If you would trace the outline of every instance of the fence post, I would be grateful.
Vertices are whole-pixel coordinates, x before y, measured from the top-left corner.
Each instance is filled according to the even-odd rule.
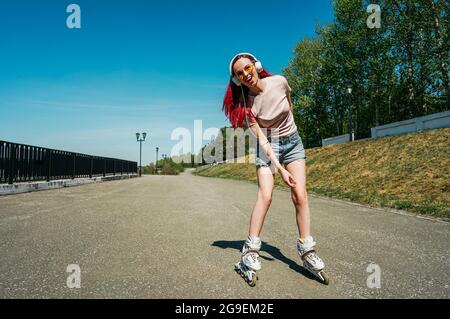
[[[51,168],[52,164],[51,157],[51,151],[50,149],[46,149],[46,154],[47,172],[47,177],[46,181],[49,182],[51,178]]]
[[[106,175],[106,158],[104,158],[103,163],[104,164],[103,167],[103,177],[107,176]]]
[[[89,178],[93,179],[92,178],[93,172],[93,156],[91,156],[90,159],[90,171]]]
[[[116,173],[116,160],[113,160],[113,174],[115,177]]]
[[[72,175],[72,179],[76,178],[75,177],[76,169],[76,155],[77,154],[73,153],[73,166]]]
[[[8,184],[13,184],[13,183],[15,179],[15,170],[16,152],[16,144],[10,144],[10,150],[9,167],[9,171]]]

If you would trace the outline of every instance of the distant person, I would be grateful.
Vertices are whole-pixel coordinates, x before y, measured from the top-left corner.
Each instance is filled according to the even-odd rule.
[[[325,266],[315,251],[316,244],[311,235],[310,220],[310,212],[307,195],[306,186],[305,151],[293,117],[293,108],[290,95],[291,89],[287,81],[283,76],[270,74],[264,70],[260,62],[250,53],[241,53],[232,58],[229,66],[230,80],[223,102],[223,110],[234,128],[242,127],[245,119],[248,126],[257,138],[256,162],[258,185],[258,196],[250,219],[249,234],[242,249],[240,262],[235,265],[236,269],[252,287],[256,284],[257,276],[256,272],[261,269],[259,254],[261,243],[260,235],[266,215],[271,204],[275,173],[279,171],[283,180],[291,189],[292,200],[294,204],[299,235],[297,242],[297,250],[305,268],[318,277],[323,283],[328,284],[328,279],[322,272]]]

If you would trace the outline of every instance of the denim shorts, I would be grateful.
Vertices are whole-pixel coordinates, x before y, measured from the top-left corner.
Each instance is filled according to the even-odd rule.
[[[297,160],[301,159],[306,160],[306,156],[302,141],[300,136],[297,131],[288,136],[278,137],[269,137],[269,141],[273,151],[279,162],[286,165]],[[257,141],[256,160],[256,167],[266,166],[267,167],[271,165],[271,160],[267,156],[259,144]]]

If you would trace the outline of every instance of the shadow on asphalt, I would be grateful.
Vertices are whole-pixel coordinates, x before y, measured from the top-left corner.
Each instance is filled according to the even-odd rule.
[[[261,252],[265,252],[271,255],[273,258],[265,256],[261,253],[260,257],[265,260],[272,261],[276,259],[284,263],[289,266],[289,268],[306,277],[314,280],[317,278],[308,271],[303,267],[299,265],[294,261],[290,259],[281,253],[280,249],[263,241],[262,243]],[[220,248],[225,249],[231,248],[236,250],[241,251],[243,246],[244,242],[243,240],[230,241],[220,240],[212,243],[211,246]]]

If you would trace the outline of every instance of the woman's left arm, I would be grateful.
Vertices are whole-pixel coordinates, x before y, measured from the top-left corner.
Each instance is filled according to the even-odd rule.
[[[286,94],[289,104],[290,108],[292,113],[294,113],[293,102],[292,104],[291,93],[291,87],[290,87],[286,77],[283,77],[285,90]]]
[[[293,104],[292,105],[291,95],[289,91],[287,94],[287,96],[290,107],[292,113],[294,113]]]

